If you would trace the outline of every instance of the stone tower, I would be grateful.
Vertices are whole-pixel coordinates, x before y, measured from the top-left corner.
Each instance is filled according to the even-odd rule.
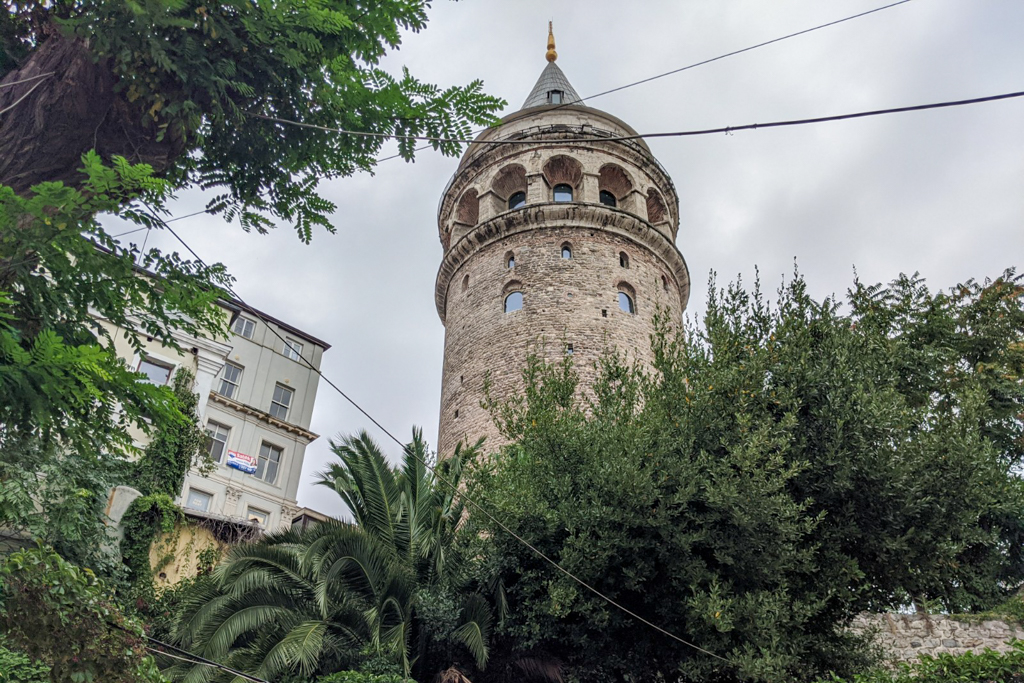
[[[616,117],[585,105],[555,62],[554,37],[549,31],[547,64],[522,108],[476,138],[468,149],[441,199],[437,220],[444,254],[435,285],[436,308],[446,328],[438,450],[442,456],[451,453],[457,443],[485,436],[492,447],[501,442],[489,412],[482,407],[485,377],[490,375],[491,397],[501,399],[522,390],[522,372],[529,352],[553,361],[570,352],[584,385],[593,378],[593,363],[611,347],[645,363],[653,361],[649,340],[659,308],[674,321],[680,321],[690,293],[687,265],[675,244],[678,222],[678,198],[671,180],[643,140],[607,141],[602,138],[637,135],[635,130]],[[488,144],[500,140],[516,141],[511,144]]]

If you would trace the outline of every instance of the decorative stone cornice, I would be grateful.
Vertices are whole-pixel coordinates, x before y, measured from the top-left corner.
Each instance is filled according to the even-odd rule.
[[[269,425],[305,440],[307,444],[317,439],[319,435],[294,424],[286,422],[274,417],[266,412],[230,399],[216,392],[211,392],[209,396],[212,401],[247,416],[253,417]]]
[[[440,266],[435,285],[435,305],[443,324],[446,316],[446,303],[449,286],[456,271],[478,250],[508,236],[545,228],[564,228],[595,229],[626,238],[644,247],[660,259],[675,276],[684,310],[688,300],[690,287],[688,268],[682,255],[672,242],[647,221],[625,211],[599,204],[547,202],[504,212],[474,227],[447,250]]]

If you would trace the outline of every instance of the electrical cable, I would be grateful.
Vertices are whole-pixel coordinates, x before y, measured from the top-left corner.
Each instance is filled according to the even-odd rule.
[[[134,636],[141,637],[150,642],[184,656],[177,658],[182,659],[186,657],[191,658],[192,663],[197,664],[201,664],[217,668],[226,672],[245,679],[254,683],[270,683],[269,681],[253,676],[193,653],[150,636],[144,633],[140,634],[136,632],[112,622],[107,622],[109,626]],[[169,656],[174,656],[169,653],[160,653]]]
[[[438,143],[461,143],[481,145],[568,145],[576,143],[590,144],[596,142],[623,142],[643,139],[696,136],[720,133],[730,134],[736,131],[803,125],[908,112],[968,105],[1020,97],[1024,96],[1024,91],[968,99],[867,111],[847,114],[749,124],[694,130],[636,134],[631,135],[566,139],[521,139],[477,140],[462,138],[443,138],[366,132],[332,128],[272,117],[253,114],[251,116],[284,124],[342,134],[369,137],[384,137],[403,140],[420,140]]]
[[[37,88],[44,82],[40,80],[28,90],[20,97],[14,102],[0,111],[0,115],[4,114],[12,109],[25,99]]]
[[[910,0],[901,0],[893,3],[870,10],[796,32],[727,53],[666,72],[591,95],[569,102],[564,102],[548,111],[554,111],[599,97],[626,89],[730,57],[750,51],[792,38],[891,8],[912,1]],[[376,160],[377,163],[401,157],[401,154],[395,154]],[[421,151],[430,149],[430,145],[418,147],[415,151]],[[473,134],[478,135],[488,129],[480,129]]]
[[[612,599],[565,568],[512,530],[464,492],[438,472],[434,466],[418,456],[360,405],[331,380],[318,368],[300,354],[299,358],[314,372],[343,398],[388,437],[402,448],[404,452],[415,459],[426,468],[440,481],[507,534],[547,563],[607,603],[664,635],[688,647],[732,665],[730,660],[684,639],[662,628]],[[286,339],[258,311],[250,306],[229,287],[225,286],[225,290],[263,322],[272,333],[284,343]],[[164,221],[164,226],[191,254],[200,263],[207,265],[199,255]]]
[[[55,74],[55,72],[49,72],[42,74],[7,83],[0,83],[0,89],[44,78]]]

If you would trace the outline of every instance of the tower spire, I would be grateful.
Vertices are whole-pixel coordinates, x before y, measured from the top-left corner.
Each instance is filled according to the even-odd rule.
[[[549,20],[549,32],[547,46],[546,58],[548,62],[555,62],[557,58],[557,53],[555,49],[555,39],[553,33],[553,22]]]

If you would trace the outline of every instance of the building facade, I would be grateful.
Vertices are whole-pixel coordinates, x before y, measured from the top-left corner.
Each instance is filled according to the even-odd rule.
[[[112,334],[118,351],[134,369],[144,373],[156,384],[169,384],[180,367],[189,369],[196,377],[195,388],[199,398],[198,413],[208,437],[207,448],[215,467],[206,475],[193,470],[188,473],[177,503],[189,512],[228,521],[254,521],[267,530],[290,528],[299,508],[296,501],[306,446],[319,436],[309,430],[319,381],[317,371],[329,344],[235,300],[221,302],[230,326],[228,339],[197,338],[182,334],[175,338],[183,351],[179,352],[151,341],[140,354],[132,350],[121,335]],[[140,433],[136,439],[143,446],[147,439]]]
[[[675,243],[678,227],[678,198],[672,181],[642,139],[607,140],[637,135],[628,124],[609,114],[585,105],[555,62],[554,38],[549,34],[548,63],[522,108],[476,138],[467,151],[441,199],[437,220],[444,253],[435,286],[435,304],[446,329],[438,453],[449,454],[459,442],[487,437],[490,447],[502,442],[488,410],[482,406],[488,381],[491,398],[499,401],[520,392],[527,355],[534,353],[550,362],[570,353],[584,385],[593,379],[595,361],[610,348],[648,365],[654,360],[650,344],[658,312],[673,324],[679,324],[689,296],[689,269]]]

